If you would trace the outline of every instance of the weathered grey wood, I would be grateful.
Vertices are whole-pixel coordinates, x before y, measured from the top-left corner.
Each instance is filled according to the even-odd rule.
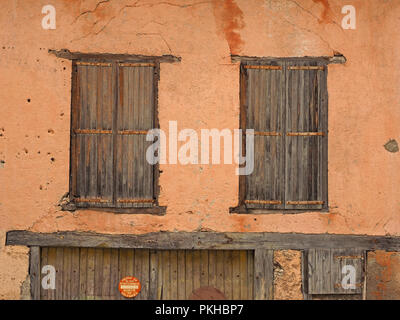
[[[149,290],[148,299],[152,300],[156,300],[157,298],[158,275],[158,268],[159,260],[158,262],[159,257],[158,252],[155,250],[150,250],[150,259],[149,257],[150,263],[150,268],[149,273],[150,271],[149,280]]]
[[[287,60],[295,61],[298,60],[314,61],[318,60],[322,61],[326,63],[337,64],[344,64],[347,60],[342,54],[338,54],[333,56],[317,57],[297,57],[279,58],[279,59],[284,61]],[[267,63],[271,61],[275,61],[277,58],[275,57],[257,57],[233,55],[231,55],[231,60],[233,63],[237,63],[242,62],[242,63],[251,62],[260,62]]]
[[[254,169],[251,174],[245,176],[246,189],[245,202],[247,208],[283,209],[285,207],[284,200],[284,163],[282,160],[284,156],[284,152],[283,143],[284,137],[283,133],[284,127],[283,123],[285,107],[284,102],[284,69],[281,62],[270,62],[270,64],[281,68],[280,70],[266,69],[249,69],[243,72],[247,72],[247,81],[246,94],[247,98],[246,107],[246,129],[254,129],[255,133],[273,133],[276,135],[264,135],[256,134],[254,137]]]
[[[252,232],[248,233],[241,232],[231,233],[205,232],[160,232],[137,235],[128,235],[102,234],[86,232],[68,232],[40,233],[22,230],[7,231],[6,245],[49,246],[92,247],[125,248],[170,249],[225,249],[250,250],[258,248],[273,249],[295,249],[300,250],[314,248],[358,248],[364,250],[377,250],[400,251],[400,237],[356,235],[324,234],[275,233]]]
[[[40,300],[41,280],[41,273],[40,252],[40,247],[36,246],[32,246],[30,249],[30,262],[29,271],[30,277],[31,295],[31,299],[34,300]]]
[[[180,62],[182,58],[170,55],[156,56],[135,55],[125,54],[94,53],[71,52],[67,49],[55,50],[49,49],[49,53],[54,55],[59,58],[67,59],[71,60],[104,61],[117,61],[132,62],[151,61],[155,61],[169,63]]]
[[[254,300],[273,300],[273,250],[263,249],[256,249],[254,253]]]
[[[308,294],[361,294],[363,290],[364,280],[364,272],[365,250],[355,249],[348,248],[350,249],[311,249],[308,253]],[[349,265],[355,268],[356,274],[355,289],[345,289],[342,285],[342,280],[345,275],[342,272],[343,267]]]
[[[285,213],[296,213],[296,210],[328,210],[327,181],[327,125],[328,107],[326,79],[328,58],[286,58],[282,59],[241,57],[241,88],[240,97],[241,109],[240,128],[245,129],[252,129],[256,130],[254,151],[255,157],[253,174],[239,178],[239,207],[229,209],[231,213],[270,213],[276,210],[285,209]],[[245,139],[241,146],[245,151]],[[311,131],[311,135],[303,134]],[[268,66],[273,68],[259,68]]]
[[[151,142],[147,142],[145,134],[125,134],[117,136],[116,169],[116,201],[115,206],[123,208],[132,207],[152,207],[154,203],[148,202],[118,202],[126,200],[150,200],[154,199],[153,188],[154,177],[153,176],[153,166],[146,161],[146,151]],[[125,66],[119,67],[118,98],[118,104],[117,109],[118,119],[116,125],[117,132],[128,131],[148,131],[154,127],[154,113],[155,109],[153,96],[154,92],[153,76],[154,72],[154,67],[134,67]]]
[[[327,181],[327,142],[327,99],[323,98],[326,94],[326,68],[323,63],[316,61],[295,61],[286,62],[286,87],[287,92],[286,111],[286,164],[285,209],[311,209],[319,210],[328,206],[326,185]],[[292,136],[287,134],[299,132],[322,132],[324,136]],[[323,67],[323,70],[312,69],[308,70],[287,70],[292,66],[310,66]],[[293,201],[322,201],[322,204],[303,203],[294,205]]]

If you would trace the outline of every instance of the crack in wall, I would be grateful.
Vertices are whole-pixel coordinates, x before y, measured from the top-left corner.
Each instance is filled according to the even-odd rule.
[[[293,0],[285,0],[294,4],[303,11],[310,15],[311,16],[315,19],[320,23],[324,22],[309,10],[300,5],[297,1]],[[344,31],[342,27],[335,21],[332,19],[330,19],[330,23],[334,24],[335,25],[340,28],[341,31]]]

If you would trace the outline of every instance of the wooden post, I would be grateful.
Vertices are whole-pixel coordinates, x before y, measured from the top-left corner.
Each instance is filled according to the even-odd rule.
[[[265,249],[256,249],[254,256],[254,300],[273,300],[273,250]]]
[[[30,277],[31,299],[33,300],[40,300],[40,276],[41,272],[40,263],[40,247],[36,246],[32,246],[34,247],[30,247],[30,260],[29,271]]]

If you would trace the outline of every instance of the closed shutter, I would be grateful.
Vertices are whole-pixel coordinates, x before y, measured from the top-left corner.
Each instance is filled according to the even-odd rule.
[[[308,294],[314,295],[335,294],[361,294],[363,290],[365,271],[365,251],[358,249],[311,249],[308,253]]]
[[[85,62],[79,61],[74,64],[72,95],[71,164],[70,191],[71,197],[78,207],[114,207],[118,208],[151,207],[157,203],[154,194],[154,166],[148,163],[146,159],[146,149],[153,142],[146,142],[147,131],[155,127],[155,97],[154,93],[156,64],[150,63]]]
[[[327,208],[327,88],[326,84],[327,72],[325,62],[321,60],[295,60],[274,60],[258,64],[245,64],[241,66],[242,78],[241,95],[242,110],[245,114],[245,118],[241,116],[241,129],[254,129],[254,169],[251,174],[240,179],[241,199],[248,209],[312,209],[316,210]]]
[[[113,139],[112,135],[113,123],[113,99],[115,92],[115,70],[110,63],[95,63],[77,62],[74,66],[72,96],[73,94],[72,112],[71,153],[71,194],[78,207],[105,207],[112,206],[113,190]]]
[[[326,92],[326,66],[316,63],[288,63],[286,81],[287,85],[286,112],[286,184],[285,189],[286,209],[321,209],[327,204],[326,175],[327,120]]]
[[[154,71],[154,64],[139,64],[119,63],[119,87],[118,102],[117,137],[116,192],[117,207],[151,207],[154,201],[153,196],[153,166],[146,159],[146,150],[153,143],[146,141],[146,132],[154,127],[154,95],[153,91]]]
[[[284,208],[284,126],[283,127],[285,105],[284,107],[284,69],[282,64],[272,64],[268,66],[259,65],[245,66],[243,68],[247,78],[247,97],[246,128],[250,129],[254,129],[254,169],[252,174],[246,176],[246,198],[245,203],[248,208],[261,208],[280,209]]]

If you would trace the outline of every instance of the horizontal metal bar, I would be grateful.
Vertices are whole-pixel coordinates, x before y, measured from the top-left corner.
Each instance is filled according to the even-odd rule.
[[[323,201],[286,201],[286,204],[291,205],[321,205],[325,202]]]
[[[117,202],[122,203],[153,203],[156,201],[153,199],[117,199]]]
[[[277,204],[282,204],[282,201],[278,200],[245,200],[245,203],[250,204],[274,204],[279,205]]]
[[[285,135],[290,136],[323,136],[326,134],[323,132],[289,132]]]
[[[77,65],[92,66],[102,66],[111,67],[112,65],[111,63],[101,62],[93,62],[81,61],[77,61],[76,63]]]
[[[291,70],[324,70],[324,66],[288,66],[288,69]]]
[[[118,65],[122,67],[154,67],[157,65],[154,63],[119,63]]]
[[[245,65],[244,68],[247,69],[258,69],[275,70],[282,70],[282,66],[263,65]]]
[[[85,202],[102,203],[110,203],[113,201],[104,199],[96,198],[76,198],[75,197],[74,202]]]
[[[79,134],[112,134],[112,130],[94,129],[74,129],[74,133]]]
[[[119,129],[118,134],[125,135],[146,135],[148,131],[146,130],[120,130]]]
[[[255,130],[254,135],[261,136],[281,136],[281,133],[277,132],[268,132],[256,131]]]

